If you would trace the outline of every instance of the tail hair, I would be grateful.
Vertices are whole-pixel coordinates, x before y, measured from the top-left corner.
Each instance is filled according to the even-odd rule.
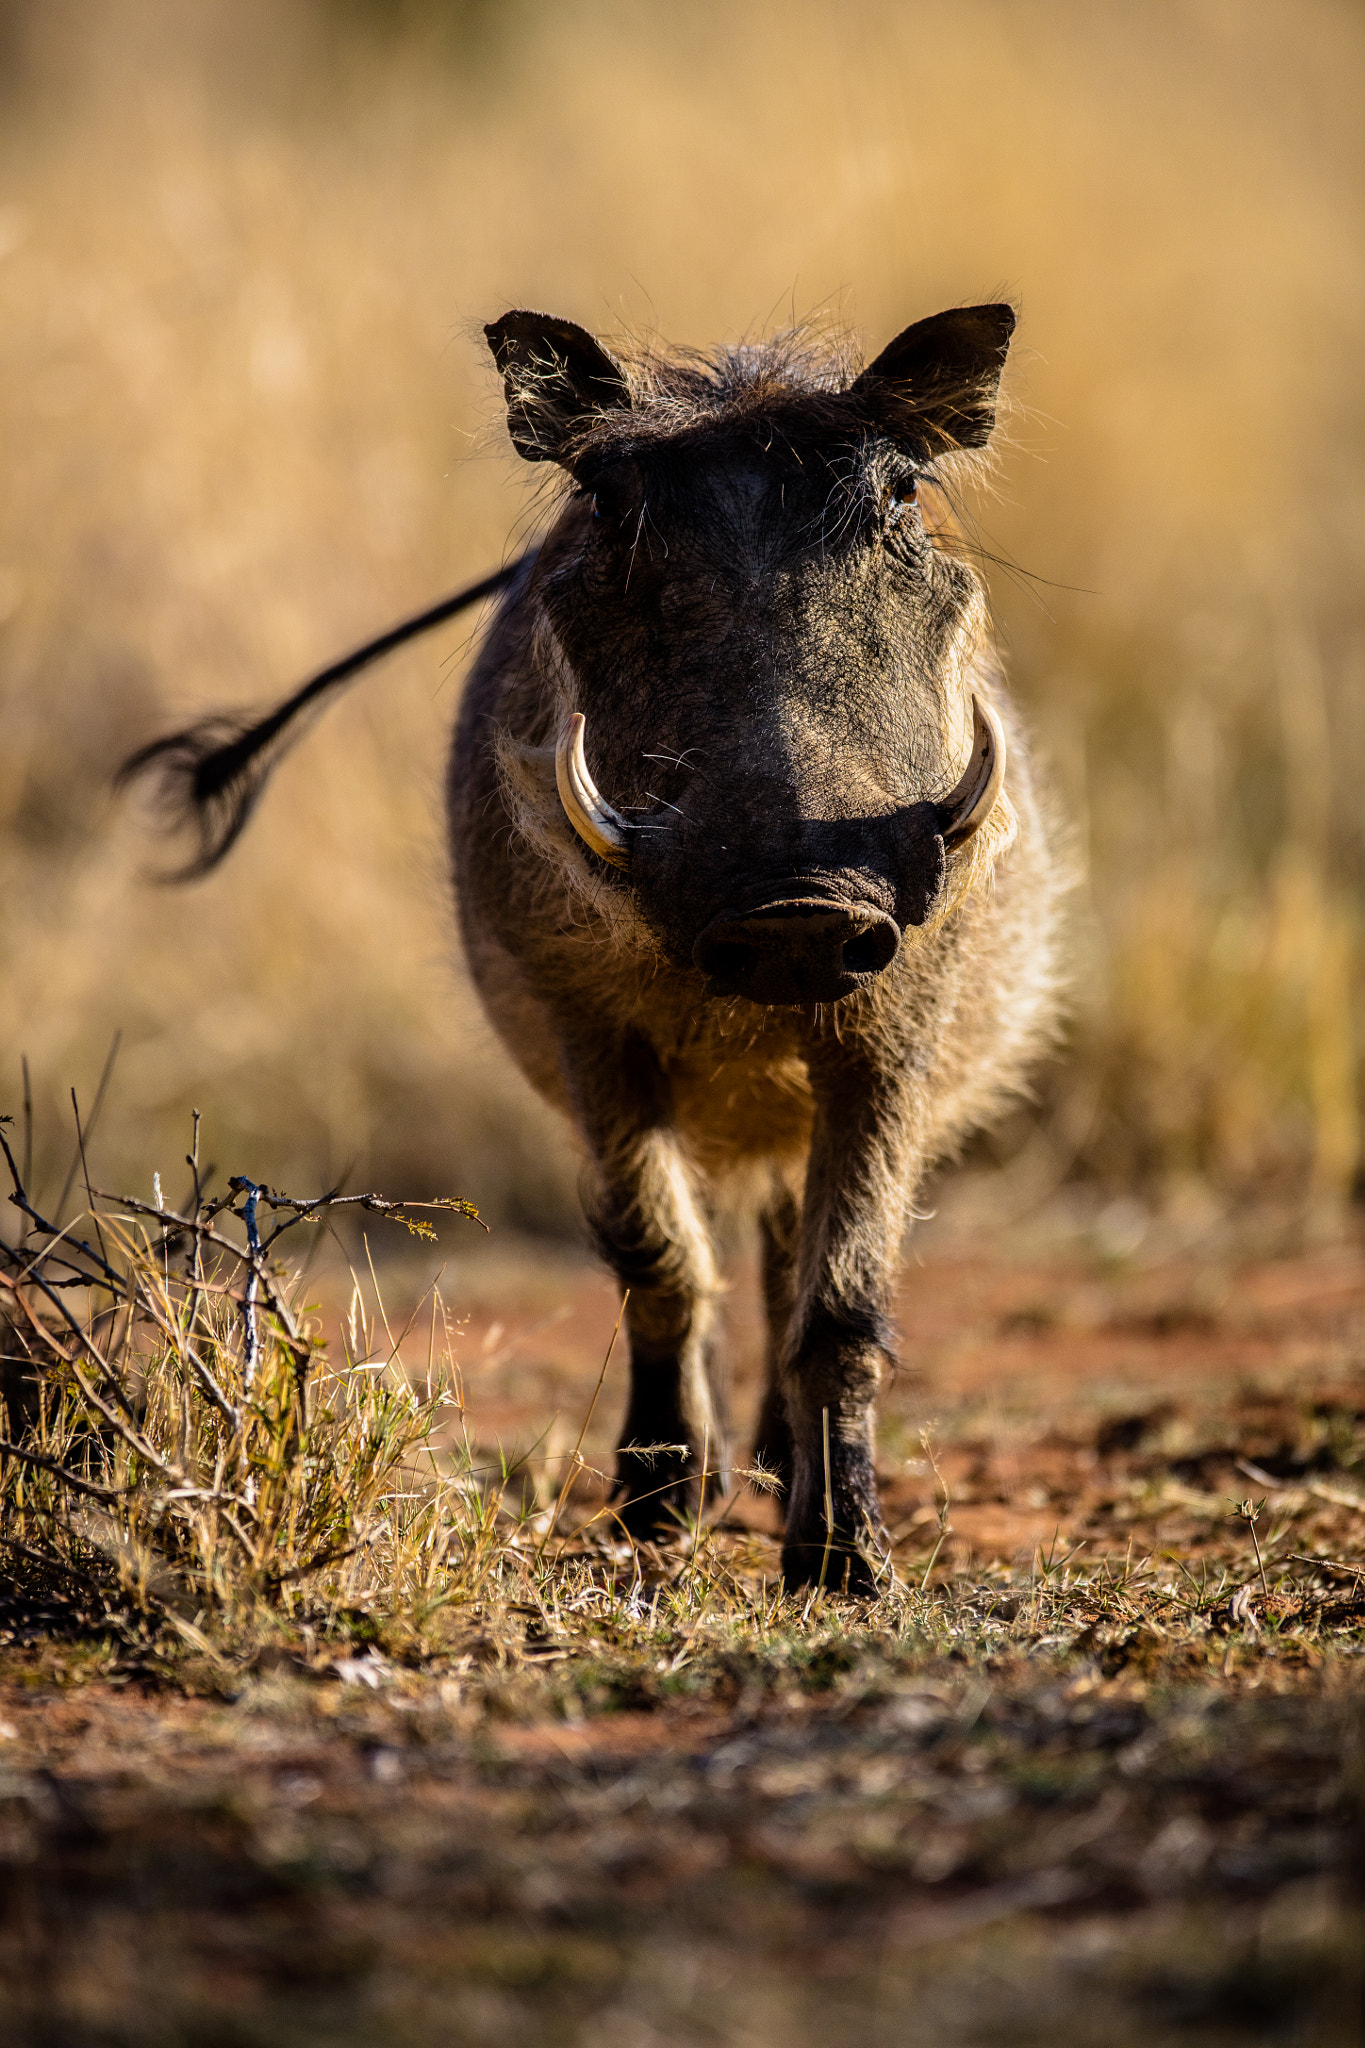
[[[176,884],[203,877],[219,864],[240,837],[275,767],[305,729],[295,721],[372,663],[459,612],[506,588],[527,559],[524,555],[476,583],[404,621],[317,673],[274,709],[254,720],[213,713],[138,749],[121,765],[115,780],[120,789],[145,776],[154,784],[156,803],[168,835],[191,830],[198,845],[188,861],[160,878]]]

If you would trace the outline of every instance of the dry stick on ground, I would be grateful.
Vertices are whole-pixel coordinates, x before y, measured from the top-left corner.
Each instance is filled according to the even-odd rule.
[[[1323,1557],[1300,1554],[1290,1554],[1290,1561],[1301,1562],[1317,1568],[1353,1578],[1358,1585],[1365,1584],[1365,1565],[1356,1565]]]

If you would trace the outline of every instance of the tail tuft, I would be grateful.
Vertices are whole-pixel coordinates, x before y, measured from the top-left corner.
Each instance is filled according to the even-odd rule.
[[[244,829],[273,770],[305,726],[297,723],[302,715],[380,658],[467,608],[503,591],[535,557],[532,549],[485,578],[394,627],[315,675],[272,711],[254,721],[216,713],[150,743],[131,755],[117,772],[116,787],[123,788],[145,776],[154,789],[154,799],[169,833],[192,832],[198,848],[184,865],[159,877],[167,883],[187,882],[208,874],[224,859]]]
[[[115,782],[120,789],[145,779],[167,834],[192,834],[195,848],[184,864],[157,877],[167,883],[181,883],[204,877],[220,863],[241,835],[275,766],[289,743],[281,733],[278,711],[255,723],[224,715],[211,715],[142,747],[123,763]]]

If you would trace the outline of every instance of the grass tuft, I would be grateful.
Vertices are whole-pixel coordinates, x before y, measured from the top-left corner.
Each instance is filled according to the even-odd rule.
[[[30,1203],[11,1147],[0,1136],[27,1232],[17,1246],[0,1245],[6,1430],[0,1442],[0,1540],[14,1560],[55,1578],[107,1613],[154,1617],[181,1639],[214,1656],[251,1649],[277,1618],[332,1636],[369,1616],[400,1616],[419,1633],[441,1603],[477,1589],[494,1543],[495,1512],[461,1456],[436,1447],[462,1413],[458,1378],[435,1338],[446,1322],[434,1288],[426,1372],[409,1374],[393,1333],[368,1313],[358,1281],[336,1363],[321,1338],[301,1275],[282,1272],[271,1252],[283,1232],[353,1205],[415,1227],[409,1207],[476,1213],[463,1203],[391,1204],[374,1195],[293,1200],[238,1176],[212,1200],[198,1186],[183,1213],[156,1202],[93,1196],[90,1212],[58,1231]],[[276,1220],[261,1237],[257,1213],[269,1207]]]

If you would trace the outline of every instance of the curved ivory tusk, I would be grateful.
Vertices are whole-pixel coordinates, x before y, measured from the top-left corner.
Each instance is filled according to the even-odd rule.
[[[584,744],[585,719],[582,713],[570,713],[561,728],[555,752],[556,783],[564,811],[575,832],[598,856],[619,867],[628,864],[632,827],[599,793],[587,767]]]
[[[946,818],[942,834],[947,847],[960,845],[973,835],[986,820],[1002,791],[1006,760],[1006,743],[1002,725],[994,709],[973,692],[972,700],[974,717],[972,750],[965,773],[953,791],[939,805]]]

